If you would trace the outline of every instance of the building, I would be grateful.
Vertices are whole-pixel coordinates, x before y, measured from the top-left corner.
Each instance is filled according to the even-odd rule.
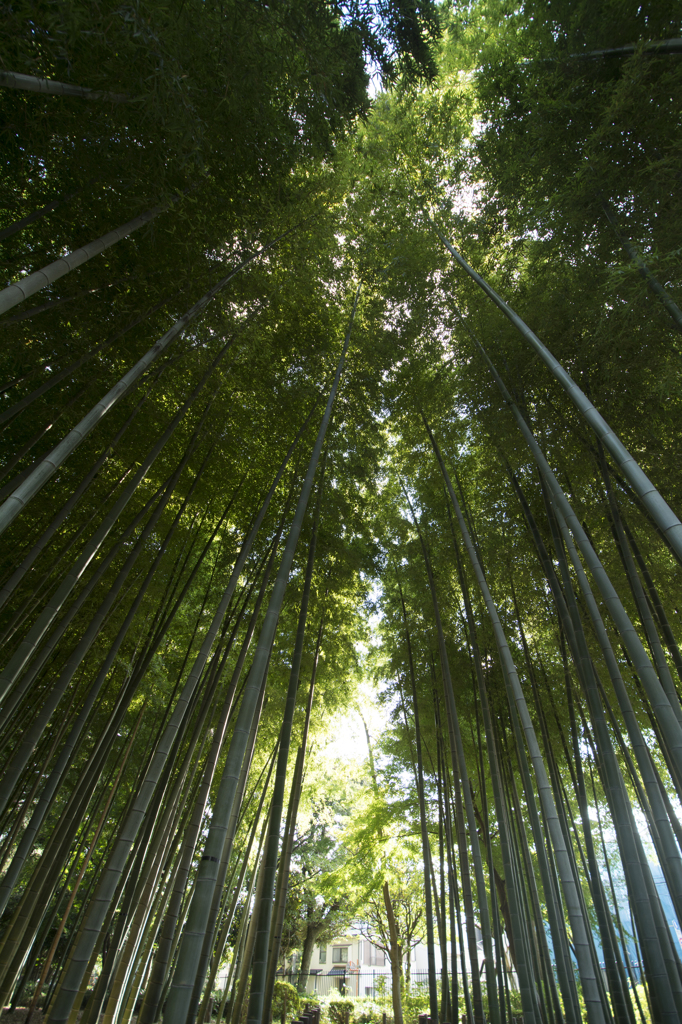
[[[322,996],[332,995],[337,989],[340,996],[378,998],[390,991],[391,977],[391,968],[389,960],[385,953],[365,938],[357,927],[345,935],[337,937],[327,944],[315,947],[311,961],[309,975],[306,985],[306,993]],[[425,944],[420,943],[410,951],[410,969],[411,983],[416,984],[427,979],[427,954]]]
[[[311,997],[366,998],[391,1006],[391,967],[388,957],[361,934],[360,927],[356,926],[325,944],[314,948],[309,971],[305,984],[305,993]],[[428,985],[428,960],[426,944],[420,942],[410,952],[409,974],[411,990]],[[303,980],[298,974],[299,954],[295,953],[285,971],[279,970],[278,977],[296,985]],[[483,947],[481,932],[476,928],[479,975],[483,967]],[[216,986],[222,989],[227,982],[229,968],[225,967],[216,980]],[[435,947],[436,970],[439,977],[441,964],[440,947]],[[470,969],[468,949],[465,953],[468,973]],[[450,961],[450,943],[448,942],[448,965]],[[512,974],[512,986],[516,989],[514,973]],[[404,962],[405,975],[407,966]]]

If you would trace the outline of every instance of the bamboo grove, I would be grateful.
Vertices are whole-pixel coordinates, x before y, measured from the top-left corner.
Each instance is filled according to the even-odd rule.
[[[361,920],[369,896],[385,908],[395,1024],[412,1014],[390,859],[396,841],[411,849],[428,958],[425,1003],[432,1023],[627,1024],[682,1021],[682,586],[680,167],[681,8],[679,3],[453,3],[203,2],[122,4],[18,0],[4,4],[0,64],[2,195],[0,565],[0,1004],[54,1024],[192,1024],[209,1020],[271,1024],[278,971],[291,950],[292,881],[326,736],[344,714],[362,714],[362,686],[374,685],[388,722],[343,840],[349,855],[339,868],[326,852],[329,901]],[[314,936],[302,945],[308,970]]]

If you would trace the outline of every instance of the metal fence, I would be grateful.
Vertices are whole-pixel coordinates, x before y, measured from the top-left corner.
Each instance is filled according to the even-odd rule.
[[[378,1003],[391,1004],[392,980],[390,974],[371,970],[352,971],[341,968],[327,972],[313,971],[304,976],[299,973],[287,972],[283,975],[279,972],[277,977],[303,989],[303,982],[305,978],[304,994],[315,997],[366,998]],[[415,995],[421,991],[428,992],[428,973],[424,971],[412,971],[407,991]]]

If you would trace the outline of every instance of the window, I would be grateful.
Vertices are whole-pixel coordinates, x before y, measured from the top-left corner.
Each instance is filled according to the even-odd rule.
[[[333,947],[332,952],[332,963],[344,963],[348,962],[348,946]]]
[[[379,949],[373,945],[370,945],[369,958],[369,962],[370,966],[385,966],[385,956],[384,951]]]
[[[326,946],[319,946],[319,964],[326,964],[327,955],[327,951]]]

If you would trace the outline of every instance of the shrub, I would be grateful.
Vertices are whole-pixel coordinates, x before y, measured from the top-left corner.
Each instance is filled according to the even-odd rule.
[[[337,1001],[331,1001],[328,1005],[328,1013],[331,1024],[354,1024],[355,1016],[355,1006],[353,1000],[339,1000]]]
[[[272,1005],[272,1013],[273,1019],[279,1019],[282,1024],[286,1024],[287,1016],[291,1017],[297,1012],[300,1006],[300,1002],[299,995],[295,987],[287,982],[281,981],[275,981]]]
[[[406,1020],[413,1021],[417,1021],[419,1013],[429,1013],[429,995],[427,986],[420,985],[411,992],[403,997],[402,1002],[404,1016]]]
[[[369,1001],[361,1005],[356,1019],[356,1024],[383,1024],[383,1020],[385,1008]]]

